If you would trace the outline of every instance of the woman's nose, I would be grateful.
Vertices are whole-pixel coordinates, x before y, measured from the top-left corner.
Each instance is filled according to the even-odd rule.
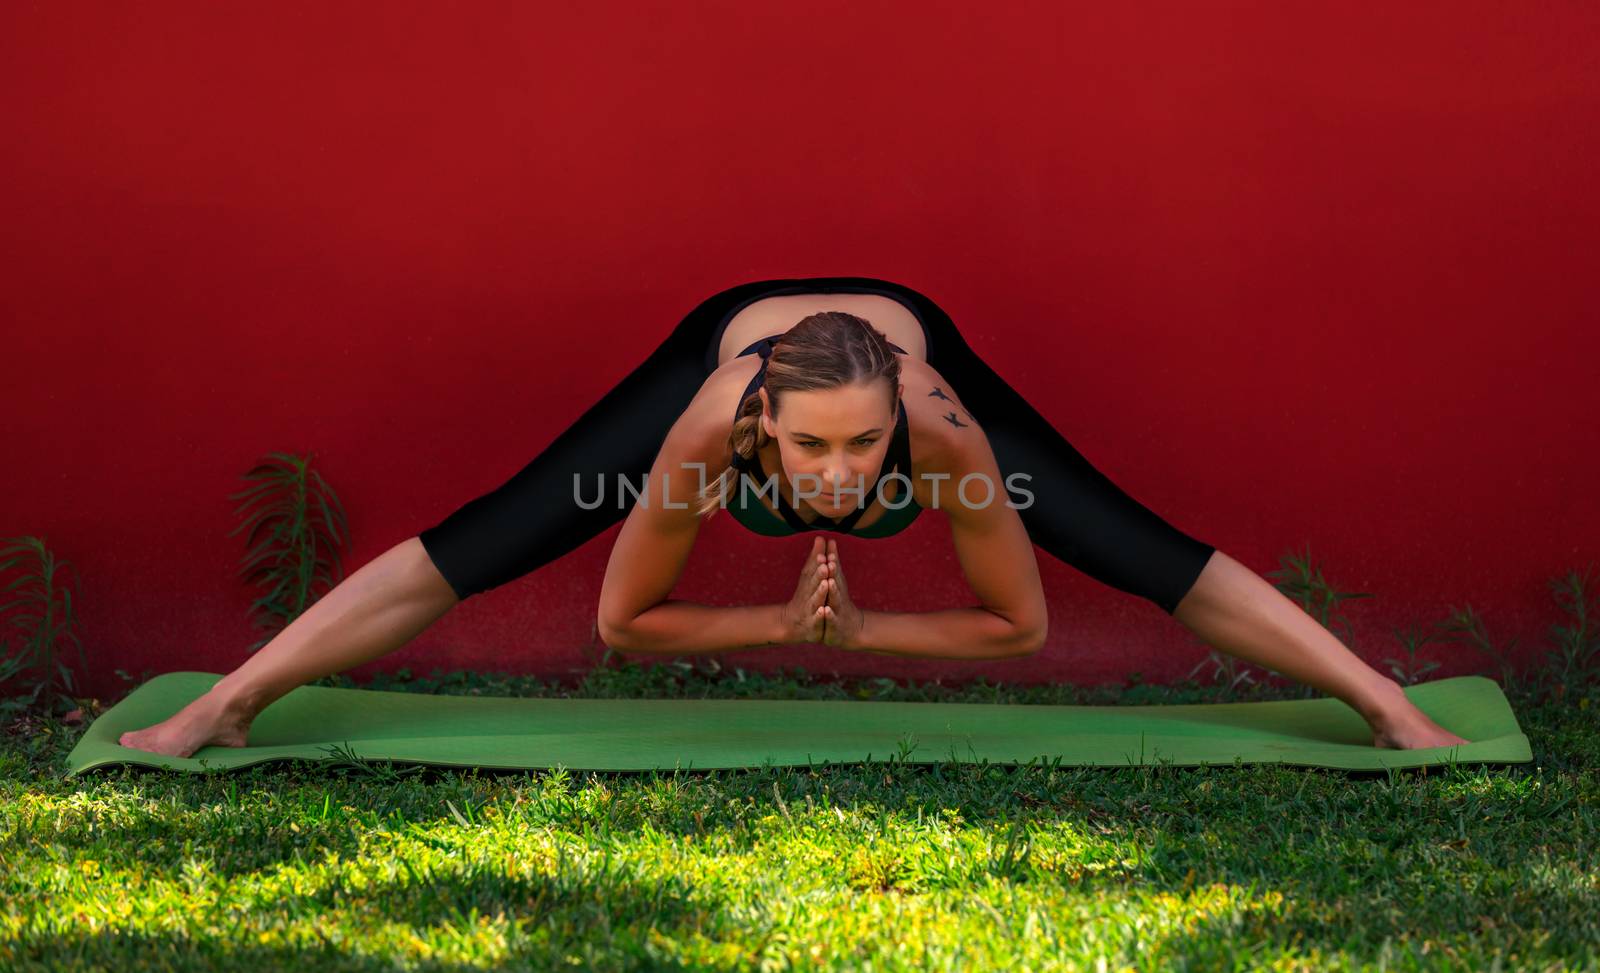
[[[862,475],[846,468],[827,471],[822,475],[824,491],[835,492],[841,489],[854,487],[858,485],[858,481],[863,479]]]

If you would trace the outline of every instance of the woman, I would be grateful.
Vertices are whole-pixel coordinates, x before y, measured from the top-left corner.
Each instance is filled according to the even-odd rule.
[[[121,736],[122,745],[182,757],[206,745],[243,746],[254,714],[299,684],[367,662],[406,643],[461,600],[523,576],[623,520],[601,587],[598,627],[607,644],[627,652],[679,654],[808,641],[865,651],[948,658],[990,658],[1035,653],[1046,638],[1046,614],[1033,545],[1113,587],[1154,603],[1210,645],[1341,698],[1370,722],[1375,746],[1409,748],[1465,743],[1414,708],[1397,683],[1369,667],[1273,586],[1216,548],[1182,533],[1114,486],[973,351],[940,306],[910,287],[871,277],[820,277],[755,281],[730,288],[704,301],[637,367],[511,479],[362,567],[298,617],[270,643],[171,719]],[[815,538],[792,600],[782,605],[713,607],[668,599],[703,521],[725,506],[744,525],[769,536],[818,530],[861,537],[889,537],[930,506],[946,513],[963,572],[982,605],[915,614],[861,610],[851,602],[836,543]]]

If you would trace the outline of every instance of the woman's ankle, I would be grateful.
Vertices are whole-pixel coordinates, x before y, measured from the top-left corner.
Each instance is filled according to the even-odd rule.
[[[1380,675],[1381,682],[1377,683],[1367,708],[1361,715],[1376,729],[1393,720],[1396,716],[1410,711],[1415,707],[1405,695],[1403,686],[1392,678]]]
[[[263,707],[260,702],[261,694],[246,687],[228,685],[226,677],[210,689],[204,696],[209,697],[214,711],[230,720],[245,724],[250,723]]]

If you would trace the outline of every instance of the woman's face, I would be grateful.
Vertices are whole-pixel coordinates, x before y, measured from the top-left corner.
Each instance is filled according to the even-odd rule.
[[[761,421],[765,432],[777,443],[784,476],[797,498],[831,518],[872,502],[875,477],[885,458],[896,417],[890,407],[884,381],[877,379],[826,390],[784,392],[784,406],[778,419],[773,420],[766,388],[761,389],[764,411]],[[860,492],[835,492],[846,487]],[[904,386],[897,389],[896,402]]]

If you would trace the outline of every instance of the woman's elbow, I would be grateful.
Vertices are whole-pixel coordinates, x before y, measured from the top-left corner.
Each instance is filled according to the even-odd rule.
[[[1045,643],[1046,637],[1046,626],[1040,626],[1022,629],[1016,639],[1017,648],[1017,654],[1027,656],[1034,655],[1041,651]]]
[[[608,647],[617,651],[628,652],[639,651],[633,646],[630,630],[626,621],[614,619],[603,613],[597,619],[597,634],[602,642]]]
[[[1034,655],[1041,651],[1045,643],[1048,629],[1048,620],[1047,613],[1041,611],[1035,616],[1029,619],[1014,621],[1013,626],[1016,632],[1015,641],[1018,655]]]

